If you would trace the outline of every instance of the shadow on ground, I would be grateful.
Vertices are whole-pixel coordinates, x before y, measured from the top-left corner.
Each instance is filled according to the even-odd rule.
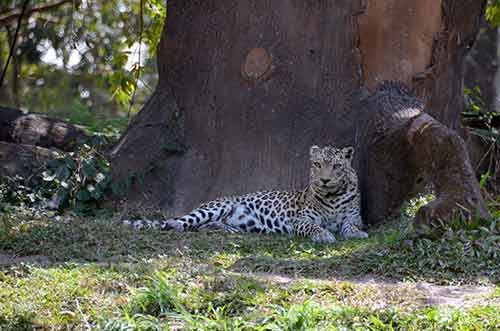
[[[247,234],[239,235],[216,232],[178,233],[149,230],[136,231],[107,220],[91,220],[77,219],[67,222],[33,223],[9,230],[0,241],[0,267],[18,263],[34,262],[49,265],[64,263],[81,263],[96,262],[101,264],[128,263],[160,256],[180,261],[188,258],[200,264],[212,264],[229,271],[268,273],[315,279],[359,279],[368,275],[396,281],[422,281],[438,284],[500,284],[500,254],[485,255],[465,254],[463,241],[406,240],[405,235],[398,226],[389,225],[370,231],[371,237],[366,240],[340,241],[333,245],[318,245],[305,240],[283,236],[255,235]]]

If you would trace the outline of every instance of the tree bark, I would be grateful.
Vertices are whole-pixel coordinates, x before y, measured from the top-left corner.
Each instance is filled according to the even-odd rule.
[[[153,96],[133,121],[111,153],[114,174],[117,179],[140,178],[128,193],[129,200],[157,204],[169,214],[182,213],[203,201],[227,194],[237,194],[264,189],[290,189],[306,186],[308,177],[308,150],[313,144],[357,147],[357,169],[361,179],[365,220],[371,223],[380,222],[396,210],[404,199],[415,193],[414,179],[404,174],[413,166],[412,174],[436,171],[435,165],[449,166],[439,153],[465,153],[457,159],[456,180],[466,180],[445,202],[451,206],[453,201],[463,203],[462,195],[472,198],[470,207],[485,211],[476,181],[469,176],[470,163],[454,130],[460,130],[460,113],[463,108],[463,60],[476,35],[485,1],[419,0],[347,0],[335,1],[299,0],[247,1],[213,0],[190,2],[173,0],[168,2],[168,18],[158,50],[159,83]],[[430,128],[408,136],[414,116],[403,121],[392,121],[376,114],[386,114],[394,108],[375,108],[364,105],[369,93],[376,97],[380,81],[400,79],[423,101],[414,112],[417,119],[425,109]],[[384,134],[363,131],[369,118],[389,126]],[[451,181],[448,177],[432,178],[439,195],[444,197]],[[391,147],[403,143],[402,154],[381,163],[375,161],[391,152]],[[391,189],[377,177],[387,165],[390,169],[385,178],[393,174],[405,181],[390,180]],[[425,146],[441,140],[440,146],[430,150]],[[380,137],[381,145],[376,144],[365,137]],[[418,99],[408,92],[406,98],[418,103]],[[368,151],[366,146],[376,146],[377,153]],[[436,132],[436,140],[427,135]],[[374,117],[366,116],[368,108]],[[440,167],[439,174],[447,175]]]
[[[40,114],[29,113],[25,113],[17,109],[8,108],[0,106],[0,141],[19,144],[32,145],[49,148],[55,148],[66,151],[72,151],[75,145],[82,141],[91,137],[84,128],[59,120],[49,118]]]
[[[478,34],[476,42],[472,48],[465,61],[465,71],[464,82],[467,87],[472,88],[479,86],[481,90],[481,95],[486,107],[490,110],[494,111],[498,107],[500,103],[497,99],[497,85],[496,78],[499,64],[498,45],[498,27],[491,26],[484,18],[481,23],[480,30]]]
[[[465,68],[465,85],[470,88],[480,87],[481,93],[481,98],[484,104],[484,109],[480,109],[482,113],[494,111],[498,113],[500,110],[500,101],[499,97],[500,85],[499,58],[498,48],[499,28],[490,24],[484,19],[481,26],[477,41],[466,59]],[[490,177],[485,188],[490,193],[494,195],[500,194],[500,163],[495,156],[498,152],[498,149],[493,147],[494,143],[481,137],[474,133],[475,128],[484,129],[488,130],[485,124],[484,120],[480,120],[475,116],[468,115],[464,120],[464,124],[469,127],[467,131],[466,140],[472,165],[478,175],[483,175],[489,173]],[[492,127],[500,131],[500,116],[492,119],[491,124]]]
[[[365,124],[360,127],[361,137],[358,151],[361,155],[358,166],[362,196],[363,218],[373,223],[381,222],[391,216],[397,216],[403,202],[420,193],[425,193],[432,189],[436,197],[433,202],[419,210],[416,219],[417,225],[428,225],[433,222],[447,220],[459,214],[468,217],[476,216],[487,217],[488,213],[480,193],[479,187],[469,160],[465,142],[456,132],[448,128],[426,113],[424,103],[417,98],[401,83],[387,82],[380,85],[372,95],[361,100],[359,105],[361,122]]]

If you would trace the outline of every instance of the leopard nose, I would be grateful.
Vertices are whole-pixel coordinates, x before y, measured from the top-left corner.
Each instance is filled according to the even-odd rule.
[[[330,183],[330,179],[321,178],[320,181],[321,179],[321,181],[324,185],[328,183],[329,181]]]

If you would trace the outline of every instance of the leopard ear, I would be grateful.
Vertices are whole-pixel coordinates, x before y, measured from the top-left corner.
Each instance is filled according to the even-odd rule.
[[[354,148],[351,146],[341,149],[345,159],[350,161],[351,160],[353,159],[354,153]]]
[[[320,152],[321,148],[319,146],[315,145],[313,145],[312,147],[311,145],[310,152],[310,156],[313,157],[314,157]]]

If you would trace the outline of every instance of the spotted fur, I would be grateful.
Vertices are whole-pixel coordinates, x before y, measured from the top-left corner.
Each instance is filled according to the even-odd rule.
[[[267,191],[254,193],[233,197],[225,197],[206,203],[184,216],[161,221],[124,221],[137,228],[146,227],[157,227],[161,229],[174,229],[178,231],[185,231],[207,229],[220,229],[230,232],[277,233],[307,237],[316,242],[333,243],[335,238],[332,232],[337,232],[342,236],[348,238],[365,238],[369,235],[359,229],[363,226],[360,211],[360,196],[357,176],[351,164],[354,149],[350,147],[339,149],[331,147],[324,147],[312,146],[310,152],[311,170],[309,186],[304,191]]]

